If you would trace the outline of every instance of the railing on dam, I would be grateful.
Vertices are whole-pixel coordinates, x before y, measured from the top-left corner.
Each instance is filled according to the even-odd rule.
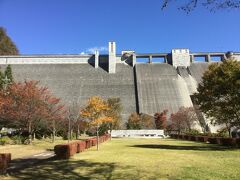
[[[153,137],[157,138],[155,137],[161,138],[165,137],[164,132],[164,130],[112,130],[111,135],[111,137]]]
[[[174,49],[169,53],[136,53],[133,51],[123,51],[122,54],[101,54],[100,56],[98,51],[94,54],[88,54],[80,55],[82,54],[68,55],[64,54],[54,55],[29,55],[7,56],[0,56],[0,64],[84,64],[88,63],[94,65],[95,69],[99,67],[98,64],[108,63],[108,71],[114,73],[116,72],[116,64],[123,63],[130,64],[128,65],[134,66],[138,63],[165,63],[173,65],[176,69],[179,66],[183,66],[187,67],[190,66],[190,63],[201,62],[211,62],[222,61],[232,57],[240,61],[240,52],[197,52],[191,53],[189,49]]]

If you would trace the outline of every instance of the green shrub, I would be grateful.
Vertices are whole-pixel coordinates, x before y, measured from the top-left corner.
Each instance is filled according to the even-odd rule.
[[[7,136],[2,136],[4,137],[0,138],[0,145],[13,144],[13,141]]]
[[[228,131],[225,127],[224,129],[221,129],[217,131],[217,137],[227,137],[225,138],[229,137]]]
[[[193,129],[191,130],[186,132],[185,134],[188,135],[194,135],[195,136],[200,134],[199,130],[195,129]]]
[[[27,141],[25,140],[29,138],[19,135],[15,135],[17,136],[13,136],[11,137],[13,145],[14,144],[24,144],[24,142]]]

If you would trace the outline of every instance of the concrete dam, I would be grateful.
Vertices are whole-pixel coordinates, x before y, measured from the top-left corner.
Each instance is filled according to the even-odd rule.
[[[88,98],[92,96],[100,96],[104,98],[115,97],[120,97],[123,108],[122,116],[125,121],[132,112],[137,112],[152,115],[167,108],[170,114],[176,112],[181,106],[188,107],[193,106],[191,95],[195,92],[203,74],[209,64],[218,61],[225,59],[229,56],[233,56],[240,61],[240,53],[190,53],[189,49],[173,49],[171,53],[156,53],[140,54],[133,51],[124,51],[120,54],[116,54],[116,46],[115,42],[109,42],[109,53],[101,56],[97,50],[95,54],[81,55],[31,55],[9,56],[0,56],[0,65],[3,70],[9,63],[12,67],[13,75],[15,81],[33,80],[40,80],[40,84],[49,88],[53,95],[60,98],[64,104],[68,106],[75,105],[81,107],[85,105]]]

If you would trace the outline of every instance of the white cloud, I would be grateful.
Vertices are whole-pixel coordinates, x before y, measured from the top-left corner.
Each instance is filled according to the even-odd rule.
[[[108,48],[104,46],[99,46],[101,47],[93,47],[89,48],[84,51],[83,50],[80,54],[82,55],[87,54],[95,54],[95,51],[98,50],[100,52],[107,52],[108,50]]]

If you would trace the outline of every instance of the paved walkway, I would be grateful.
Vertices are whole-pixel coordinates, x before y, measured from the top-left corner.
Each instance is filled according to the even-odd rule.
[[[55,154],[53,151],[46,151],[44,152],[30,156],[22,157],[24,158],[15,159],[10,162],[10,165],[7,171],[11,173],[12,172],[20,170],[31,166],[35,164],[39,163],[43,161],[50,160],[54,158]]]

